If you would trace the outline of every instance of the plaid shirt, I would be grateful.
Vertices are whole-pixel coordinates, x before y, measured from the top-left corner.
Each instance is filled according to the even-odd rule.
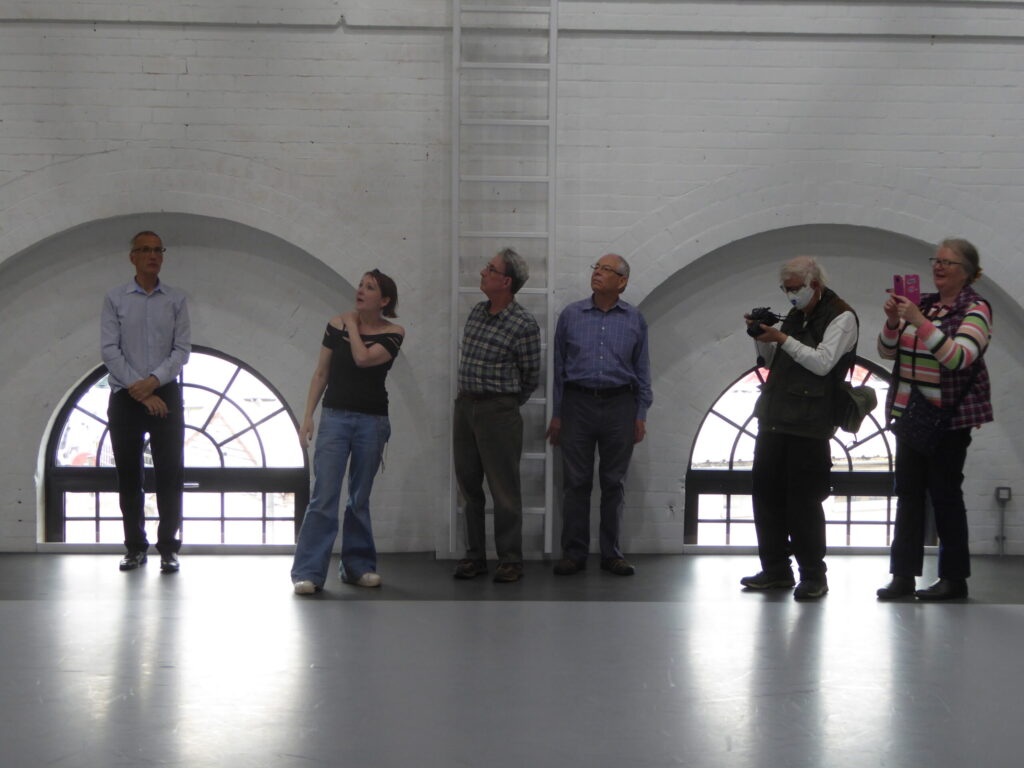
[[[973,368],[977,365],[978,370],[971,389],[961,402],[949,425],[952,430],[977,426],[993,420],[989,376],[981,354],[991,340],[991,307],[971,287],[964,286],[952,307],[941,306],[935,293],[923,295],[920,306],[927,320],[918,330],[908,323],[891,330],[884,324],[878,340],[878,352],[885,359],[898,359],[898,385],[890,397],[890,416],[899,418],[909,399],[912,382],[933,405],[950,409],[970,380]]]
[[[474,306],[465,325],[458,376],[458,392],[478,394],[489,393],[516,394],[521,405],[526,402],[539,383],[540,360],[540,334],[538,325],[532,315],[514,300],[497,314],[489,313],[489,301],[483,301]]]

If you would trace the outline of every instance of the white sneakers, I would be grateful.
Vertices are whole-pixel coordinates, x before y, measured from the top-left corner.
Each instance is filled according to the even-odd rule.
[[[358,580],[347,582],[347,583],[363,587],[379,587],[382,581],[380,575],[374,572],[366,572]],[[301,580],[293,584],[294,593],[300,595],[308,595],[316,593],[319,589],[312,581],[306,580]]]
[[[381,577],[376,572],[366,572],[359,579],[352,583],[358,586],[367,587],[379,587],[381,584]]]

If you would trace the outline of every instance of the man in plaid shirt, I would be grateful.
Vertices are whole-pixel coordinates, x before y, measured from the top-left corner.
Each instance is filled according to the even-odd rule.
[[[467,554],[456,566],[454,578],[471,579],[487,572],[486,557],[484,477],[487,481],[494,504],[494,536],[498,562],[494,582],[517,582],[522,576],[522,506],[519,465],[521,460],[523,424],[520,409],[538,385],[540,364],[540,330],[533,316],[515,301],[515,295],[529,277],[526,262],[512,248],[506,248],[494,256],[481,271],[481,290],[487,298],[473,307],[465,326],[458,377],[458,394],[454,409],[453,438],[455,475],[465,504]]]

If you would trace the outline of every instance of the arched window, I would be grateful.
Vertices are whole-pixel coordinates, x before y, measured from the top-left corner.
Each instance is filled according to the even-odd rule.
[[[685,540],[686,544],[756,545],[751,499],[752,481],[751,470],[757,426],[752,410],[768,370],[754,367],[744,373],[722,394],[706,415],[695,438],[685,482]],[[853,373],[855,386],[864,383],[874,388],[879,399],[876,409],[866,417],[856,436],[839,430],[831,441],[833,466],[832,477],[833,494],[824,503],[828,546],[889,546],[895,510],[893,491],[893,442],[885,428],[885,407],[889,386],[889,373],[874,363],[859,357]]]
[[[215,350],[196,346],[181,374],[185,414],[185,455],[182,536],[186,544],[291,544],[308,500],[309,466],[299,442],[297,424],[278,393],[250,367]],[[46,541],[74,543],[120,543],[124,541],[114,465],[107,424],[108,385],[106,368],[101,365],[76,388],[59,414],[48,445],[46,468]],[[157,516],[152,465],[147,441],[145,452],[146,515],[148,534],[155,541]]]

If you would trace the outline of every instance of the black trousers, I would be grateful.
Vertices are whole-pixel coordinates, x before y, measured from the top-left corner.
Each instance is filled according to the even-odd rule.
[[[164,417],[151,416],[143,405],[132,398],[126,389],[111,393],[108,405],[108,425],[118,480],[119,500],[124,524],[125,546],[129,552],[145,551],[149,548],[145,527],[143,479],[145,438],[148,433],[156,483],[156,495],[159,518],[157,549],[162,555],[179,551],[182,508],[184,424],[181,391],[176,381],[156,389],[154,394],[162,398],[168,407],[168,415]]]
[[[923,454],[898,438],[896,448],[895,489],[898,498],[894,535],[891,548],[890,572],[899,576],[917,576],[922,575],[926,509],[925,502],[926,494],[931,499],[939,540],[938,573],[940,578],[966,579],[970,576],[967,515],[961,487],[967,449],[971,441],[970,428],[944,432],[932,457]]]
[[[634,447],[635,424],[638,408],[636,394],[628,391],[609,397],[600,397],[566,388],[562,402],[562,425],[559,442],[562,456],[563,478],[562,523],[561,545],[564,557],[577,561],[586,560],[590,542],[590,507],[594,473],[595,449],[599,458],[598,473],[601,494],[599,547],[602,558],[621,558],[620,531],[624,505],[624,481]]]
[[[832,465],[828,439],[808,438],[760,431],[756,439],[753,466],[753,510],[762,570],[773,575],[790,571],[790,554],[796,557],[802,579],[822,578],[826,570],[824,560],[826,548],[825,522],[822,502],[830,493],[830,470]]]

